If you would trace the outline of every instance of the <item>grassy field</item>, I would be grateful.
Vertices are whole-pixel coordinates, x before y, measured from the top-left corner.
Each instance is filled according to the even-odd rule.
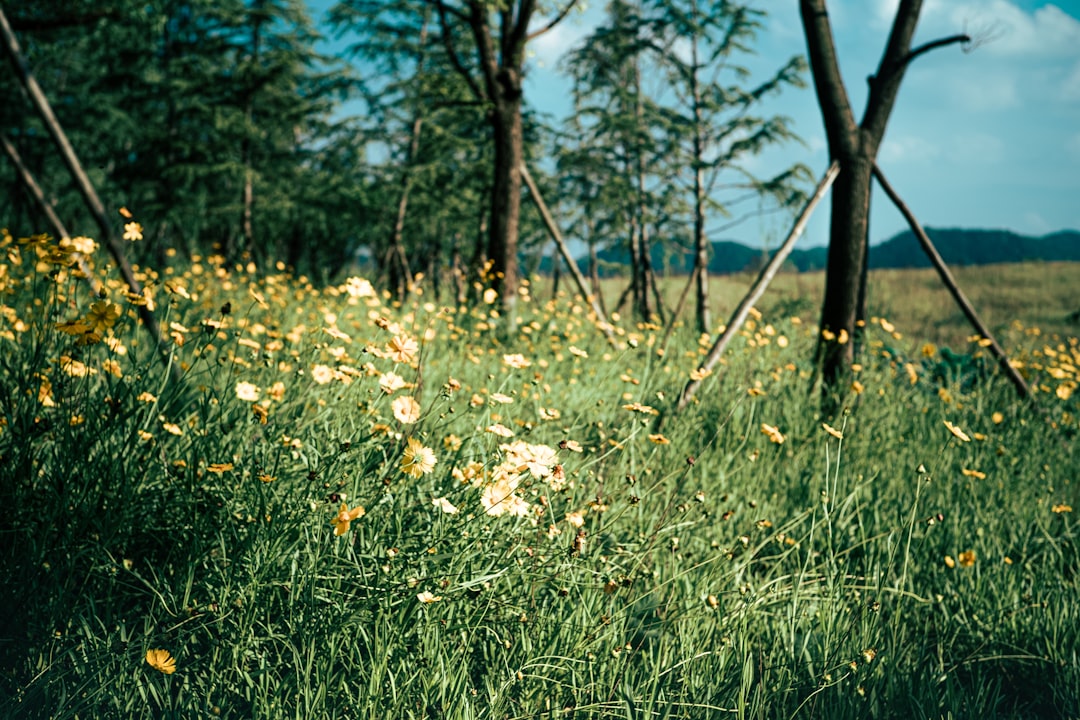
[[[961,272],[959,278],[1037,392],[1037,409],[1019,402],[922,273],[875,273],[865,354],[841,414],[822,418],[808,387],[821,276],[783,276],[689,409],[656,425],[706,351],[697,337],[679,330],[661,355],[658,329],[624,323],[610,348],[571,298],[523,302],[518,332],[508,337],[491,305],[449,309],[423,294],[396,308],[359,277],[325,289],[283,274],[258,278],[208,259],[143,277],[154,291],[134,299],[103,269],[104,295],[92,298],[75,276],[69,249],[47,239],[3,237],[0,406],[0,715],[15,718],[794,718],[1080,717],[1080,641],[1077,420],[1080,347],[1068,324],[1075,266],[1030,266]],[[169,336],[169,356],[184,378],[171,379],[135,318],[134,304],[151,301]],[[717,281],[718,321],[738,299],[738,279]]]
[[[1080,263],[1026,263],[952,268],[953,274],[991,333],[1007,332],[1016,321],[1049,335],[1076,336],[1080,331]],[[889,318],[914,339],[963,351],[973,330],[933,269],[914,270],[877,270],[870,273],[868,301],[875,315]],[[799,317],[806,322],[817,322],[821,306],[825,277],[823,272],[810,273],[783,273],[777,276],[761,300],[759,309],[770,316]],[[711,278],[712,309],[717,322],[725,322],[757,276],[748,274]],[[669,277],[659,282],[668,309],[674,308],[686,281],[686,277]],[[604,280],[603,291],[609,307],[614,305],[626,284],[625,279]],[[542,284],[537,295],[546,297]],[[693,303],[690,297],[688,307],[692,310]]]

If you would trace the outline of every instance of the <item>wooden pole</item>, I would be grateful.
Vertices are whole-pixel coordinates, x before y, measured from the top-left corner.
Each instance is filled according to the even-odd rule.
[[[801,212],[787,238],[762,270],[754,284],[734,312],[724,331],[717,339],[710,350],[701,368],[707,372],[712,370],[735,334],[745,321],[751,309],[764,292],[794,247],[818,203],[822,200],[840,172],[839,162],[834,160],[821,179],[814,193]],[[677,404],[677,411],[683,410],[689,403],[700,386],[702,380],[691,380],[684,388]]]
[[[131,292],[136,295],[141,295],[143,290],[106,215],[104,207],[55,115],[44,93],[32,73],[3,10],[0,7],[0,33],[4,50],[8,56],[22,85],[60,152],[63,160],[77,184],[86,204],[98,225],[105,245],[110,252]],[[156,344],[160,357],[167,367],[171,367],[175,379],[183,373],[178,366],[173,364],[156,318],[146,305],[137,305],[137,311]]]
[[[560,254],[565,261],[582,297],[591,307],[597,318],[597,325],[604,334],[610,344],[616,347],[617,341],[612,328],[599,304],[595,295],[589,291],[586,281],[570,252],[551,214],[525,164],[521,164],[520,171],[523,179],[547,229],[555,242]]]
[[[924,230],[911,211],[888,182],[876,162],[872,171],[875,178],[890,199],[905,218],[915,236],[930,259],[941,279],[968,320],[979,335],[990,342],[989,348],[1008,378],[1014,385],[1020,397],[1026,399],[1031,397],[1030,389],[1021,375],[1010,363],[1005,352],[981,320],[971,304],[957,284],[949,269]]]

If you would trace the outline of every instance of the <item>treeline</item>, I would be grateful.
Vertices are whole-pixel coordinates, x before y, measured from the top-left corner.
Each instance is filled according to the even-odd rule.
[[[348,0],[332,6],[325,25],[318,28],[301,0],[39,0],[6,4],[5,11],[33,71],[110,211],[129,208],[144,227],[144,242],[131,247],[136,259],[163,260],[172,250],[185,255],[216,253],[226,260],[268,268],[280,262],[317,277],[331,275],[359,260],[396,293],[419,281],[463,294],[478,278],[500,290],[506,307],[517,294],[516,277],[536,270],[549,240],[536,214],[522,204],[521,164],[526,164],[565,228],[594,252],[623,247],[634,270],[626,299],[641,316],[660,315],[651,259],[659,247],[683,248],[696,258],[699,312],[703,312],[714,222],[790,208],[801,201],[809,172],[797,165],[769,178],[751,173],[746,161],[766,147],[795,139],[788,119],[761,112],[763,98],[804,82],[805,62],[795,55],[762,76],[744,67],[766,15],[752,6],[696,0],[610,0],[602,22],[561,64],[575,108],[567,119],[544,115],[524,92],[530,44],[578,10],[576,0],[538,5],[530,0],[510,0],[498,5],[482,0]],[[0,129],[17,149],[72,233],[94,230],[48,136],[10,73],[0,73]],[[40,210],[10,169],[0,223],[13,228],[42,229]],[[340,58],[324,55],[324,32],[349,48]]]
[[[945,262],[951,266],[972,266],[1033,261],[1063,261],[1080,262],[1080,232],[1068,230],[1036,237],[999,229],[925,228]],[[869,249],[868,266],[873,269],[930,268],[931,262],[911,231],[906,230]],[[759,270],[771,253],[767,248],[758,248],[731,241],[713,242],[709,272],[715,274],[731,274]],[[652,264],[664,274],[687,275],[693,272],[694,258],[690,253],[669,247],[658,247],[653,249]],[[821,246],[793,250],[782,268],[790,272],[810,272],[824,270],[827,262],[827,247]],[[597,254],[601,277],[622,277],[629,273],[629,257],[624,248],[611,248]],[[580,267],[587,267],[589,262],[586,256],[578,259]],[[551,263],[541,265],[546,272],[551,272]]]

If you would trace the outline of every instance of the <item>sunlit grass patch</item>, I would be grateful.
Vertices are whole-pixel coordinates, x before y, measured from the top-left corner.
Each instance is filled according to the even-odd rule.
[[[611,347],[572,298],[522,301],[512,334],[493,304],[453,306],[425,293],[396,306],[362,277],[323,287],[279,271],[265,276],[209,256],[163,271],[139,270],[147,292],[130,297],[108,272],[95,270],[102,292],[91,292],[58,242],[5,235],[0,316],[0,483],[5,544],[0,682],[9,716],[442,717],[768,716],[903,717],[944,714],[1077,714],[1077,500],[1077,341],[1017,326],[1004,341],[1036,393],[1038,411],[1017,402],[975,337],[962,352],[928,344],[880,315],[869,321],[842,413],[820,418],[810,387],[817,328],[802,318],[756,313],[712,374],[700,370],[710,340],[677,330],[665,347],[663,327],[620,321]],[[137,318],[138,303],[152,303],[165,331],[166,363]],[[669,412],[690,379],[704,381],[696,400],[679,416]]]

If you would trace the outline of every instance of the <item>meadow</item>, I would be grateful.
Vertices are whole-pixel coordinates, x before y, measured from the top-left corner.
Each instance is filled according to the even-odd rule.
[[[1035,404],[1023,403],[922,274],[875,273],[863,354],[841,413],[821,418],[811,380],[820,276],[783,276],[684,413],[668,413],[683,385],[698,371],[710,340],[679,328],[664,348],[662,327],[619,320],[616,346],[607,345],[578,299],[524,291],[513,333],[479,286],[476,302],[455,307],[419,291],[397,304],[359,276],[325,287],[279,269],[267,275],[208,256],[140,273],[148,292],[132,297],[88,240],[3,235],[0,271],[0,529],[0,715],[15,718],[963,718],[1080,716],[1079,460],[1077,452],[1080,346],[1072,330],[1076,265],[1015,266],[958,275],[1035,391]],[[167,336],[168,370],[136,317],[137,304],[151,305]],[[716,281],[718,322],[738,299],[739,277]],[[74,264],[76,251],[97,262],[102,292],[91,294]]]

